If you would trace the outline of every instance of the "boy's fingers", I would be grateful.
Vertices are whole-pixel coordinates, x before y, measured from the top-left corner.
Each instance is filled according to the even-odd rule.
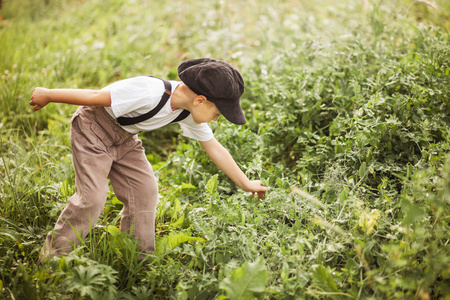
[[[256,192],[258,200],[260,198],[264,198],[265,196],[265,192]],[[252,192],[252,197],[255,196],[255,192]]]

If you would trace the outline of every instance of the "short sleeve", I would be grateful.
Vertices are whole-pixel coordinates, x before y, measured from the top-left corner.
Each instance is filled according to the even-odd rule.
[[[183,135],[189,138],[190,138],[203,142],[211,140],[214,137],[213,132],[209,125],[206,123],[202,123],[198,124],[194,122],[191,115],[189,115],[186,119],[180,122],[179,123],[183,132]]]
[[[164,91],[164,85],[162,81],[157,79],[155,80],[147,76],[140,76],[137,77],[121,80],[111,84],[104,88],[110,91],[111,99],[111,108],[115,116],[118,117],[126,115],[130,116],[139,115],[148,111],[157,105],[161,95]],[[149,91],[153,91],[153,93],[149,93]]]

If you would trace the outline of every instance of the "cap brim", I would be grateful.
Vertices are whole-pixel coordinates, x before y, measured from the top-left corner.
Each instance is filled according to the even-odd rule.
[[[212,102],[215,103],[215,104],[221,113],[226,119],[234,124],[238,125],[242,125],[246,123],[246,119],[243,111],[238,100],[231,103],[228,101],[213,100]]]

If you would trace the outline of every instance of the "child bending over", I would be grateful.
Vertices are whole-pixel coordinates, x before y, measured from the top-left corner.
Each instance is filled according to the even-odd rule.
[[[68,201],[67,205],[59,217],[53,231],[48,234],[41,253],[44,257],[68,254],[79,241],[78,236],[84,238],[103,210],[107,196],[109,179],[117,198],[124,203],[121,218],[121,230],[131,233],[140,240],[140,248],[145,253],[151,253],[155,248],[155,213],[157,201],[158,189],[152,168],[146,157],[142,143],[136,135],[140,132],[153,130],[174,122],[179,123],[185,136],[197,140],[214,163],[243,190],[263,195],[267,190],[259,180],[251,181],[239,168],[230,154],[214,137],[208,122],[215,121],[222,115],[231,122],[238,125],[244,124],[246,120],[240,104],[240,99],[244,90],[244,82],[238,71],[227,63],[216,59],[204,58],[184,61],[178,66],[178,74],[181,81],[168,81],[152,77],[142,76],[118,81],[100,90],[62,89],[35,88],[29,103],[36,112],[51,102],[75,104],[80,106],[72,117],[71,140],[75,173],[75,193]]]

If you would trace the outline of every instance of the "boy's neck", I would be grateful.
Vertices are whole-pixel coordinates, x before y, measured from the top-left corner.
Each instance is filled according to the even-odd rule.
[[[173,98],[172,97],[171,106],[171,110],[174,111],[178,109],[178,108],[174,106],[173,102]]]
[[[195,98],[195,93],[194,93],[183,83],[182,83],[177,86],[172,95],[171,100],[171,107],[172,111],[174,111],[178,109],[185,109],[189,110],[193,98]]]

